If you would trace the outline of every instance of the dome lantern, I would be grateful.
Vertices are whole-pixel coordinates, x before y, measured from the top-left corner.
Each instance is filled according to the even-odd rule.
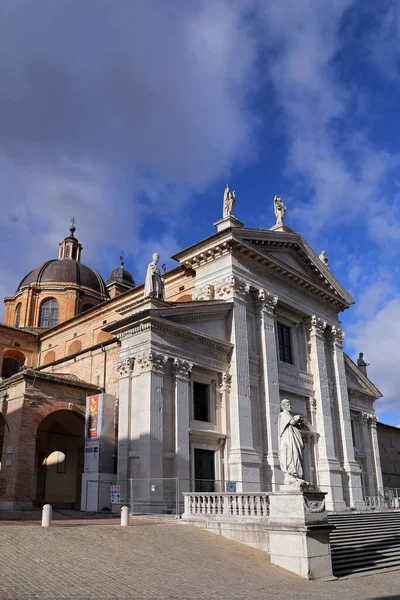
[[[78,240],[75,236],[76,227],[75,226],[76,221],[73,216],[71,219],[71,225],[69,229],[70,233],[59,245],[59,253],[58,260],[74,260],[80,262],[82,247]]]

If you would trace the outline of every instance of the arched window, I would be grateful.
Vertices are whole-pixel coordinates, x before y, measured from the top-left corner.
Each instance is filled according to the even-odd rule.
[[[41,306],[40,310],[40,314],[39,327],[53,327],[58,324],[59,308],[57,300],[53,298],[51,298],[44,301]]]
[[[20,327],[21,309],[22,306],[21,303],[19,303],[16,308],[15,315],[15,327],[18,328]]]

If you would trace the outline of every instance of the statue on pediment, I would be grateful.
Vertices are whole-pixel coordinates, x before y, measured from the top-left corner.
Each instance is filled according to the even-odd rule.
[[[223,204],[223,219],[232,215],[233,207],[235,203],[236,199],[236,195],[234,190],[230,190],[228,183],[224,191]]]
[[[144,294],[144,298],[151,298],[164,299],[164,282],[163,277],[158,266],[159,256],[158,252],[152,255],[152,260],[149,264],[147,270],[145,282]],[[164,271],[165,273],[165,265],[163,265]]]
[[[279,457],[281,469],[285,475],[285,484],[304,484],[303,474],[302,455],[304,444],[302,435],[300,430],[304,427],[305,423],[304,418],[300,415],[292,415],[291,410],[291,402],[287,399],[282,399],[281,404],[282,412],[280,412],[278,421],[279,435]]]
[[[322,250],[319,256],[319,258],[324,265],[329,269],[330,269],[329,261],[327,256],[326,254],[326,250]]]
[[[284,217],[287,208],[284,204],[281,198],[276,195],[275,194],[274,201],[274,211],[276,218],[276,225],[281,226],[283,225]]]
[[[370,364],[365,361],[363,357],[364,356],[362,352],[360,352],[357,361],[357,365],[361,372],[366,376],[368,376],[367,373],[367,368]]]

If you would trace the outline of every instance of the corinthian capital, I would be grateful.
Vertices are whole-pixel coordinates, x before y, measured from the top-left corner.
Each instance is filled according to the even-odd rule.
[[[278,297],[267,291],[263,289],[260,289],[255,292],[255,303],[258,310],[267,312],[273,314],[275,311],[276,306],[278,301]]]
[[[116,361],[116,366],[118,374],[120,378],[129,376],[131,374],[134,364],[134,358],[132,357],[129,357]]]
[[[363,416],[363,420],[369,424],[371,428],[372,427],[376,427],[378,419],[378,418],[375,414],[371,413],[363,412],[362,415]]]
[[[214,296],[214,286],[210,284],[207,284],[203,286],[195,289],[192,293],[192,299],[197,301],[206,300],[212,300]]]
[[[243,280],[233,275],[219,281],[214,284],[214,298],[217,299],[227,300],[236,297],[242,298],[246,296],[250,291],[250,285]]]
[[[321,318],[315,315],[312,315],[308,321],[309,330],[311,335],[315,335],[318,336],[323,337],[328,323]]]
[[[193,364],[183,360],[175,358],[173,361],[173,368],[175,376],[184,379],[188,379],[191,371],[193,367]]]
[[[223,372],[218,375],[219,380],[220,392],[222,393],[227,391],[229,392],[231,385],[232,377],[229,373]]]
[[[141,372],[144,372],[152,370],[154,371],[163,372],[165,364],[167,363],[169,356],[150,351],[140,355],[135,359]]]
[[[341,347],[345,336],[345,332],[338,327],[336,326],[332,326],[330,330],[330,338],[331,342],[335,344],[340,347]]]

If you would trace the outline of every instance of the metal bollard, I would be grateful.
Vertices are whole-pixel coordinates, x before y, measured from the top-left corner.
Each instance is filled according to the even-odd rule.
[[[49,504],[47,504],[43,506],[42,513],[42,527],[49,527],[51,526],[52,516],[52,506]]]
[[[129,507],[127,506],[125,506],[121,508],[121,526],[128,526],[129,524]]]

